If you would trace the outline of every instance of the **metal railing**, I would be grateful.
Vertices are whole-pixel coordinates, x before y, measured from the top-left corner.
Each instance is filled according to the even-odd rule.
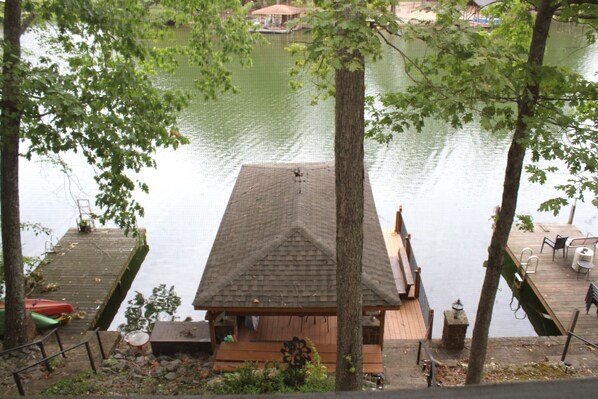
[[[566,358],[571,341],[573,337],[574,337],[581,341],[587,345],[596,349],[598,349],[598,345],[589,341],[586,339],[578,335],[573,332],[580,312],[578,309],[575,309],[572,314],[572,316],[568,330],[567,337],[561,359],[562,362],[565,363]]]
[[[61,340],[58,333],[58,329],[55,328],[46,335],[39,339],[30,343],[26,344],[6,350],[0,352],[0,357],[13,352],[22,350],[32,346],[38,346],[42,355],[42,361],[45,361],[45,365],[47,369],[51,368],[49,361],[45,360],[47,356],[45,348],[44,343],[50,336],[54,335],[58,345],[61,351],[64,350]]]
[[[66,353],[82,346],[85,346],[90,365],[95,374],[97,371],[91,349],[90,342],[94,335],[95,335],[98,341],[98,345],[102,359],[106,359],[106,357],[99,332],[99,329],[96,329],[93,335],[89,336],[86,340],[69,348],[64,349],[61,343],[59,343],[60,351],[48,356],[45,355],[45,351],[42,351],[44,358],[34,363],[28,365],[13,372],[13,377],[20,395],[25,397],[25,392],[20,375],[21,373],[39,365],[40,364],[44,363],[47,371],[52,373],[53,369],[49,360],[59,356],[66,358]],[[33,345],[37,343],[32,343],[27,345],[23,345],[23,347]],[[53,330],[48,336],[54,332],[58,338],[57,332]],[[8,351],[13,351],[20,348],[14,348]],[[47,336],[41,339],[44,340]],[[5,352],[0,352],[1,354]]]
[[[416,364],[419,365],[421,361],[421,352],[423,348],[428,360],[424,360],[424,365],[421,367],[424,372],[428,367],[429,369],[426,375],[428,386],[432,388],[441,386],[437,382],[436,360],[429,349],[427,345],[430,338],[431,334],[432,323],[430,323],[427,330],[426,335],[427,338],[423,340],[419,340],[418,345],[418,350]]]

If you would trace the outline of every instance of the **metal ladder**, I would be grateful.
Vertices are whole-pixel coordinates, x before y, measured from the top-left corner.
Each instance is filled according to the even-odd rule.
[[[85,225],[90,227],[88,233],[91,229],[95,229],[95,223],[94,216],[92,212],[90,201],[87,199],[77,199],[77,204],[79,211],[79,219],[77,223],[80,231],[83,231]]]

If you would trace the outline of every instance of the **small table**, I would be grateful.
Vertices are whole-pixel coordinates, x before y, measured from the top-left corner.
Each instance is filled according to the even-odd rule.
[[[579,275],[579,274],[582,270],[582,269],[587,271],[586,274],[587,272],[586,280],[588,280],[591,269],[595,267],[591,261],[578,260],[577,263],[578,267],[577,274],[577,280]]]
[[[578,261],[585,261],[592,262],[594,255],[594,253],[590,248],[586,247],[580,247],[576,249],[572,264],[572,268],[577,271],[579,271]]]

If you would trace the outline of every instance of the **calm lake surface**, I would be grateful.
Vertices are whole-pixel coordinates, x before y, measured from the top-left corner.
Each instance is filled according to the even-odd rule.
[[[316,92],[309,87],[294,93],[288,86],[288,70],[293,60],[283,49],[294,40],[303,40],[302,34],[266,36],[272,45],[255,50],[253,67],[245,70],[235,69],[235,81],[241,90],[239,95],[224,95],[216,102],[195,101],[180,117],[181,132],[190,138],[190,144],[176,151],[160,151],[157,155],[158,169],[144,171],[142,178],[150,185],[150,195],[137,195],[147,214],[138,224],[146,228],[150,251],[128,295],[129,300],[137,290],[147,295],[160,283],[174,285],[183,302],[177,314],[203,320],[203,314],[192,309],[192,302],[221,219],[241,165],[245,163],[326,161],[333,159],[334,116],[332,101],[322,102],[316,107],[309,106],[309,97]],[[395,211],[402,205],[431,306],[436,310],[435,337],[441,334],[442,314],[458,297],[463,301],[472,328],[484,273],[483,266],[491,234],[491,216],[501,197],[503,176],[510,137],[490,135],[473,123],[459,131],[440,123],[430,123],[423,133],[409,132],[396,137],[389,145],[366,142],[366,159],[380,221],[383,228],[393,228]],[[61,237],[67,228],[74,227],[77,215],[76,198],[93,198],[92,169],[75,156],[66,156],[73,167],[75,180],[69,180],[48,165],[23,160],[21,170],[21,216],[23,221],[38,222],[53,229],[55,235]],[[582,39],[580,31],[559,27],[551,37],[548,62],[567,65],[593,79],[598,65],[598,45],[577,48]],[[528,320],[517,320],[509,307],[512,293],[502,280],[496,301],[491,336],[520,336],[536,334]],[[374,93],[404,87],[408,84],[399,57],[389,52],[381,62],[367,66],[367,92]],[[536,212],[539,203],[555,194],[550,185],[540,186],[525,182],[520,191],[518,213],[531,213],[536,221],[567,221],[569,208],[557,216]],[[598,213],[589,203],[578,204],[574,224],[584,233],[597,232]],[[194,69],[183,66],[175,76],[160,77],[159,85],[172,87],[191,87]],[[25,233],[24,250],[29,256],[43,253],[46,238]],[[34,53],[41,52],[33,36],[28,36],[25,45]],[[421,46],[410,44],[402,47],[412,55],[423,53]],[[116,326],[124,321],[125,300],[112,325]],[[565,180],[567,175],[556,175],[549,183]]]

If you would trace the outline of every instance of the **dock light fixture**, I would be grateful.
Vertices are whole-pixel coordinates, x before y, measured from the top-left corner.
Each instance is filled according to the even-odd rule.
[[[459,317],[460,313],[462,312],[464,308],[462,303],[461,303],[460,299],[456,299],[458,300],[452,304],[453,315],[455,319]]]

